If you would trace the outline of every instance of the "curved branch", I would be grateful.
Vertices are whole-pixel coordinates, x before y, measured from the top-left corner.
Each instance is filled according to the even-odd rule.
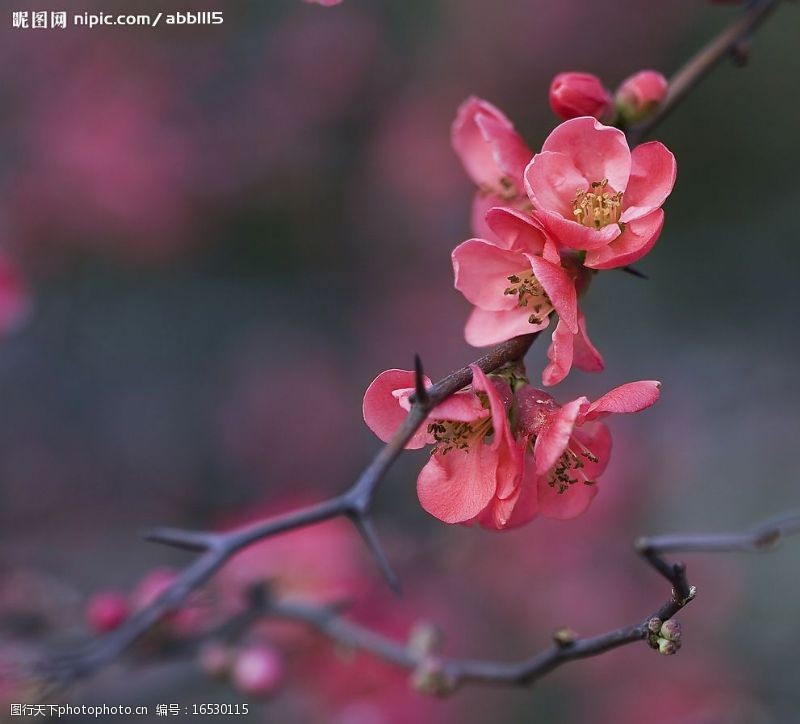
[[[149,540],[200,554],[193,562],[180,572],[172,584],[157,598],[126,621],[121,627],[90,643],[84,648],[58,656],[42,665],[49,676],[64,683],[89,676],[121,655],[163,617],[178,608],[194,590],[206,583],[219,569],[237,553],[256,542],[284,532],[308,526],[338,517],[344,517],[352,521],[377,561],[382,572],[394,590],[399,591],[399,583],[379,542],[370,517],[375,493],[388,470],[411,438],[436,406],[472,382],[472,373],[469,366],[463,367],[426,389],[422,383],[422,365],[417,360],[417,392],[413,398],[411,410],[393,437],[377,454],[349,489],[335,497],[310,506],[221,533],[159,528],[145,532],[144,537]],[[538,336],[539,332],[505,341],[473,363],[488,373],[523,357]]]

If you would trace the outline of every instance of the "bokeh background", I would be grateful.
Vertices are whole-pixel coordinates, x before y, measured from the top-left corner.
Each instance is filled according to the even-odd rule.
[[[349,0],[331,9],[292,0],[214,3],[184,9],[171,3],[52,4],[51,10],[144,12],[223,9],[223,26],[43,30],[12,30],[11,10],[42,9],[23,0],[3,5],[0,26],[0,248],[7,278],[0,361],[0,648],[12,655],[83,635],[85,602],[100,589],[131,591],[149,571],[187,559],[136,537],[149,524],[212,527],[342,491],[379,445],[360,419],[361,394],[376,373],[388,367],[410,367],[416,351],[434,379],[477,356],[461,339],[469,305],[452,288],[450,249],[467,236],[472,189],[448,143],[456,105],[473,93],[502,107],[535,150],[555,123],[547,104],[548,81],[560,70],[588,70],[612,86],[642,67],[669,73],[739,10],[695,0],[595,2],[588,0],[441,0],[421,2]],[[663,601],[666,586],[632,554],[632,539],[644,533],[738,528],[798,505],[798,205],[800,194],[798,8],[788,2],[757,35],[748,68],[725,64],[657,132],[678,158],[679,175],[660,242],[640,265],[648,282],[615,271],[599,275],[585,304],[593,339],[607,360],[603,375],[572,374],[555,395],[592,397],[628,380],[654,377],[664,382],[660,404],[635,418],[612,420],[616,454],[593,507],[578,521],[536,523],[503,535],[441,525],[418,508],[413,485],[425,453],[410,453],[392,470],[378,498],[377,523],[405,584],[404,599],[391,597],[352,530],[335,522],[262,547],[248,564],[253,572],[302,582],[312,594],[355,596],[354,616],[401,637],[415,621],[436,621],[445,630],[448,654],[514,659],[544,646],[558,624],[587,635],[640,619]],[[362,724],[547,721],[568,724],[693,724],[794,722],[800,710],[797,676],[800,540],[766,556],[692,556],[688,563],[699,598],[682,615],[686,641],[677,657],[659,657],[642,644],[561,669],[531,690],[471,689],[439,702],[411,691],[404,675],[305,638],[256,632],[278,655],[283,679],[269,696],[255,697],[208,677],[194,656],[144,655],[107,671],[65,697],[69,704],[251,702],[250,721]],[[545,345],[535,345],[527,360],[533,377],[543,364]],[[20,684],[0,681],[3,696],[14,702]],[[224,574],[213,595],[227,596]]]

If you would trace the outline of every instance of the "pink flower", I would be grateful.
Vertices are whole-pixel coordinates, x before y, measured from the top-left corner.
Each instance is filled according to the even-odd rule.
[[[498,506],[518,492],[522,475],[522,446],[511,434],[506,406],[511,400],[511,390],[506,382],[499,380],[490,380],[477,366],[472,365],[473,381],[471,390],[457,393],[432,411],[429,424],[418,433],[406,447],[411,448],[420,447],[427,442],[436,445],[430,459],[420,472],[417,483],[418,496],[423,508],[433,516],[447,523],[469,523],[476,520],[487,527],[496,527],[492,521],[481,517],[491,506]],[[378,376],[365,393],[363,410],[366,423],[382,440],[387,441],[402,422],[409,408],[408,397],[413,390],[414,372],[390,369]]]
[[[551,84],[549,92],[549,100],[551,108],[556,115],[564,120],[584,116],[591,116],[595,118],[608,120],[613,103],[610,93],[606,90],[599,78],[593,74],[577,72],[565,72],[555,76]]]
[[[585,266],[597,269],[615,268],[635,262],[650,250],[660,234],[664,217],[661,207],[674,186],[676,167],[674,156],[660,142],[650,142],[638,146],[631,152],[622,131],[601,124],[592,117],[582,117],[563,122],[547,138],[540,153],[536,154],[525,170],[526,189],[535,209],[535,215],[547,233],[563,246],[586,251]]]
[[[459,108],[451,130],[452,145],[467,173],[479,189],[473,203],[473,230],[477,235],[486,236],[483,220],[484,213],[491,207],[506,204],[518,207],[528,206],[529,202],[525,196],[523,172],[533,154],[514,128],[513,124],[498,108],[486,101],[473,96],[467,99]]]
[[[465,341],[474,346],[491,346],[512,337],[546,329],[554,311],[559,318],[548,353],[551,362],[545,370],[542,378],[545,385],[554,385],[566,377],[573,364],[587,371],[603,370],[603,358],[588,339],[584,317],[577,306],[577,287],[586,283],[581,267],[576,258],[566,255],[563,261],[553,242],[545,234],[536,220],[528,215],[511,209],[496,207],[487,212],[486,221],[496,240],[470,239],[459,245],[452,254],[456,288],[475,306],[465,327]]]
[[[585,511],[597,493],[596,480],[608,464],[611,448],[611,437],[607,427],[598,420],[610,414],[638,412],[654,404],[660,396],[660,383],[653,381],[642,381],[625,384],[610,391],[593,403],[583,396],[561,406],[546,392],[528,387],[522,388],[517,394],[520,434],[527,435],[534,465],[526,465],[526,472],[532,468],[529,478],[534,478],[539,513],[545,517],[563,519],[575,517]]]
[[[426,441],[435,445],[432,455],[417,477],[417,493],[424,510],[446,523],[478,524],[486,528],[500,530],[520,526],[540,514],[553,518],[573,518],[584,511],[596,494],[595,481],[606,467],[611,447],[610,432],[599,419],[609,414],[635,412],[650,406],[659,398],[659,382],[633,382],[614,389],[593,403],[583,396],[560,407],[548,393],[524,385],[513,393],[506,380],[488,377],[474,364],[472,390],[462,391],[432,411],[427,428],[406,447],[418,447]],[[391,369],[379,375],[365,393],[364,418],[371,430],[387,441],[404,419],[415,373]],[[462,415],[456,419],[448,418],[447,403],[455,400],[452,410]]]
[[[667,80],[661,73],[651,70],[644,70],[629,77],[619,86],[615,97],[618,109],[626,121],[635,123],[648,117],[663,101],[667,93],[669,85]]]
[[[97,633],[104,633],[116,629],[128,618],[130,611],[127,597],[119,591],[108,590],[94,594],[88,602],[86,610],[86,620],[91,630]]]

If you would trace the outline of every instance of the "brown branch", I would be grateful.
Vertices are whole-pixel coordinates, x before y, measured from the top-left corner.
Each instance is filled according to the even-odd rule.
[[[391,586],[399,592],[399,583],[377,538],[371,518],[374,496],[387,471],[432,410],[443,401],[472,382],[472,373],[469,366],[461,368],[426,389],[422,380],[422,365],[416,360],[416,392],[412,399],[412,407],[404,422],[389,442],[381,449],[354,483],[344,493],[320,503],[225,532],[186,531],[169,528],[158,528],[145,533],[145,539],[200,554],[157,599],[127,620],[121,627],[90,643],[81,649],[58,656],[42,665],[48,676],[66,683],[89,676],[121,655],[163,617],[178,608],[194,590],[200,587],[237,553],[256,542],[287,531],[308,526],[338,517],[344,517],[352,521],[376,559],[382,572]],[[538,336],[539,332],[508,340],[474,362],[487,374],[523,357]]]
[[[734,55],[740,50],[742,44],[777,7],[781,0],[757,0],[746,12],[722,31],[674,74],[670,80],[667,96],[659,108],[652,117],[628,130],[627,134],[630,142],[634,144],[651,134],[654,128],[666,118],[699,82],[727,57]]]
[[[341,646],[365,652],[413,673],[415,685],[428,693],[448,695],[464,684],[526,686],[538,681],[557,668],[570,662],[599,655],[616,648],[640,641],[649,641],[654,647],[654,641],[671,635],[672,646],[665,646],[663,653],[675,653],[680,645],[679,627],[673,625],[671,633],[665,633],[664,624],[695,598],[696,591],[688,582],[684,563],[668,563],[663,556],[669,552],[729,552],[774,550],[779,539],[800,532],[800,510],[768,520],[744,532],[716,534],[684,534],[639,538],[635,544],[636,550],[672,584],[671,596],[661,607],[643,620],[591,637],[580,638],[569,629],[556,629],[552,645],[544,650],[518,662],[450,658],[438,655],[434,650],[421,649],[410,642],[398,641],[343,617],[338,609],[289,600],[264,599],[261,615],[303,623]]]

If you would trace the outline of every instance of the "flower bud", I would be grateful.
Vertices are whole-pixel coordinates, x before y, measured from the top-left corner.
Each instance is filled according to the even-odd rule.
[[[236,658],[231,673],[231,681],[235,688],[244,693],[251,695],[264,696],[274,693],[283,680],[284,668],[282,657],[274,647],[266,644],[257,644],[244,649]]]
[[[606,90],[597,76],[587,73],[571,72],[557,74],[551,84],[549,94],[549,102],[554,113],[562,119],[567,120],[581,116],[592,116],[598,119],[608,119],[614,106],[610,93]]]
[[[673,619],[671,619],[663,623],[659,632],[662,637],[672,641],[676,641],[680,640],[681,634],[681,626],[679,622]]]
[[[680,641],[673,641],[663,638],[658,638],[658,651],[663,655],[675,655],[681,646]]]
[[[115,591],[106,591],[93,595],[88,603],[86,611],[86,619],[91,630],[97,633],[105,633],[119,627],[127,618],[129,614],[129,607],[127,599],[123,594]]]
[[[621,117],[628,123],[640,122],[650,116],[663,101],[668,91],[668,81],[662,74],[651,70],[644,70],[626,79],[618,88],[615,98],[617,109]]]
[[[663,623],[661,619],[657,617],[652,617],[648,622],[648,629],[650,633],[657,634],[660,630]]]
[[[441,662],[437,658],[430,657],[422,660],[412,674],[412,686],[418,691],[422,693],[440,696],[448,695],[456,690],[456,682],[448,673]]]

